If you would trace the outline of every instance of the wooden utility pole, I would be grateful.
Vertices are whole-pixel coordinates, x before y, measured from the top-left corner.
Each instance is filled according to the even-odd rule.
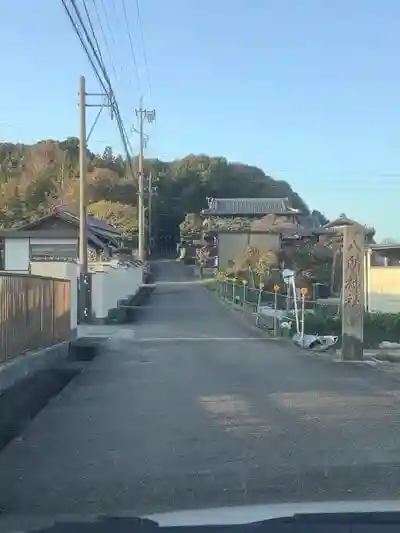
[[[342,309],[342,360],[347,361],[363,361],[363,355],[364,295],[364,263],[365,231],[362,226],[353,224],[344,228],[343,243],[343,264]]]
[[[80,275],[86,275],[88,270],[87,237],[87,218],[86,201],[87,176],[86,153],[86,99],[85,76],[80,76],[79,93],[79,106],[80,128],[80,146],[79,157],[80,179],[79,221],[79,255]]]

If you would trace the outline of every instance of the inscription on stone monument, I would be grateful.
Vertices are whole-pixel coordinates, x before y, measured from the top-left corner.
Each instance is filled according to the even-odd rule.
[[[363,359],[363,329],[364,307],[364,257],[365,235],[364,229],[361,226],[355,225],[344,228],[343,245],[343,276],[342,299],[342,360],[355,361]]]

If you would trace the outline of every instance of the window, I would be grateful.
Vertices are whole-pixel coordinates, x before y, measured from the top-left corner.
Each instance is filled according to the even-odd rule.
[[[77,259],[77,244],[73,243],[63,244],[47,244],[45,243],[41,244],[30,244],[30,261],[71,261],[75,262]]]

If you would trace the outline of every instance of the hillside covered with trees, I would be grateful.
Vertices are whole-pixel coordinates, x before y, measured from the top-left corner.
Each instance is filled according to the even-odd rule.
[[[186,213],[194,213],[207,206],[206,197],[288,197],[294,206],[308,214],[308,206],[291,188],[287,182],[274,180],[257,167],[229,162],[224,157],[209,157],[205,155],[190,155],[182,159],[169,162],[152,159],[145,160],[146,176],[151,172],[156,193],[153,197],[153,217],[154,233],[172,231],[184,218]],[[62,141],[45,140],[33,145],[2,143],[0,147],[0,226],[5,228],[14,226],[26,218],[32,220],[41,216],[58,204],[76,210],[79,200],[79,140],[72,137]],[[88,151],[88,189],[89,213],[112,223],[129,238],[137,233],[136,205],[137,201],[137,180],[132,179],[126,160],[113,152],[108,146],[101,155]]]

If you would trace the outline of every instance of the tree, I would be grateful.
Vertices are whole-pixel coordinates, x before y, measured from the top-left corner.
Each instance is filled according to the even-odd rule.
[[[265,283],[270,276],[273,269],[276,269],[279,265],[279,259],[277,254],[272,251],[264,251],[252,246],[248,246],[236,259],[232,267],[227,272],[228,274],[232,274],[238,277],[240,276],[246,279],[248,279],[252,288],[258,288],[261,281]]]
[[[309,213],[306,203],[293,191],[287,182],[275,180],[256,167],[239,163],[230,163],[225,158],[191,154],[179,160],[168,162],[152,159],[144,160],[145,175],[152,173],[153,185],[157,190],[152,206],[153,237],[159,232],[170,233],[179,232],[178,226],[184,220],[187,213],[199,213],[201,209],[207,207],[206,197],[287,197],[294,207],[299,209],[305,214]],[[42,141],[34,145],[0,143],[0,226],[9,227],[20,222],[22,218],[34,219],[58,204],[77,206],[79,199],[79,140],[72,136],[61,142],[52,140]],[[120,154],[116,154],[107,146],[102,154],[96,154],[87,149],[88,169],[88,196],[89,210],[101,218],[114,222],[127,234],[131,235],[136,231],[137,177],[131,175],[131,165]],[[137,162],[133,160],[134,169]]]
[[[325,216],[324,214],[317,210],[313,210],[311,213],[311,216],[315,221],[317,225],[321,225],[322,226],[329,223],[329,221]]]
[[[110,146],[106,146],[104,150],[102,158],[106,164],[109,163],[114,163],[114,157],[112,149]]]
[[[107,222],[121,232],[121,233],[125,238],[130,239],[136,235],[137,231],[137,214],[136,207],[130,205],[122,204],[118,202],[103,201],[89,204],[88,209],[88,213]]]

